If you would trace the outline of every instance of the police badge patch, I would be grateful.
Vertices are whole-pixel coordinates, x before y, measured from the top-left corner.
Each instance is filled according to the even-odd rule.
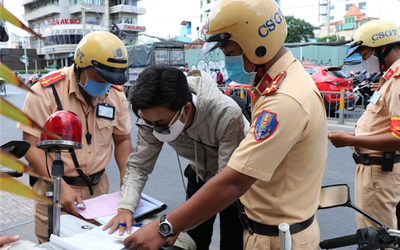
[[[259,141],[264,140],[268,138],[272,135],[276,128],[278,124],[277,118],[277,114],[275,113],[263,110],[263,112],[259,116],[256,121],[254,131],[254,135],[256,140]]]
[[[116,59],[120,59],[124,58],[124,53],[122,49],[120,48],[115,48],[113,52],[115,60]]]

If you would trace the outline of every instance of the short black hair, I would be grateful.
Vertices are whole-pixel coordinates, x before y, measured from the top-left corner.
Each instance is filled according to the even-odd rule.
[[[139,76],[136,82],[133,86],[129,97],[129,101],[132,107],[133,112],[138,116],[138,110],[152,108],[158,106],[162,106],[167,108],[172,111],[179,111],[187,102],[191,102],[192,99],[191,92],[188,85],[186,77],[181,70],[170,66],[160,65],[154,65],[145,69]]]

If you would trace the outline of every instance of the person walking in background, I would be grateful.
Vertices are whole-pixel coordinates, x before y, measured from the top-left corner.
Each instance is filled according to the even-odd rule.
[[[224,83],[224,78],[222,73],[221,73],[219,68],[216,68],[215,71],[217,75],[217,79],[216,81],[218,85],[223,85]]]
[[[127,80],[127,52],[125,46],[119,38],[108,32],[98,31],[86,35],[79,43],[75,52],[75,63],[68,68],[53,72],[40,79],[38,84],[33,85],[32,89],[35,94],[28,92],[23,108],[24,113],[34,112],[33,120],[42,126],[50,115],[62,109],[76,113],[82,122],[83,148],[76,151],[76,159],[73,155],[63,154],[62,159],[65,167],[61,187],[61,197],[62,211],[79,217],[75,204],[83,204],[83,200],[108,193],[109,183],[108,175],[105,169],[110,161],[112,154],[112,140],[115,146],[114,155],[120,174],[120,186],[126,170],[126,162],[132,150],[130,131],[132,126],[129,114],[128,104],[122,86]],[[51,166],[55,158],[55,153],[47,153],[36,147],[32,146],[25,155],[26,159],[37,174],[47,176],[52,172],[46,166]],[[34,206],[35,214],[35,232],[40,244],[49,240],[48,225],[47,203],[35,201]],[[23,139],[29,141],[32,145],[37,145],[41,132],[18,122],[17,127],[23,131]],[[47,183],[40,179],[31,184],[34,191],[41,195],[45,195]],[[102,115],[99,109],[105,110]]]
[[[378,84],[374,84],[371,90],[375,91],[364,113],[357,122],[356,130],[354,134],[339,130],[328,132],[328,138],[336,148],[349,146],[354,149],[353,157],[357,166],[355,176],[355,201],[356,205],[379,220],[389,228],[397,229],[396,206],[400,200],[400,154],[400,103],[399,99],[400,89],[400,28],[394,23],[381,20],[375,20],[364,24],[357,29],[353,37],[347,57],[358,52],[362,58],[362,65],[365,70],[371,73],[380,72],[386,72],[380,79]],[[370,226],[378,228],[377,224],[356,212],[357,226],[361,228]]]
[[[217,83],[217,75],[214,69],[212,68],[210,68],[210,72],[211,76],[215,83],[216,81]]]
[[[293,250],[310,249],[319,249],[320,230],[315,213],[318,207],[322,181],[327,158],[327,138],[325,109],[321,95],[314,82],[302,65],[283,45],[287,35],[287,28],[284,16],[274,0],[220,0],[215,4],[208,17],[207,26],[203,29],[206,37],[206,42],[202,48],[202,55],[219,47],[225,55],[225,68],[233,81],[242,84],[250,84],[254,98],[252,102],[252,124],[246,137],[232,155],[226,167],[218,174],[212,178],[186,202],[157,221],[152,222],[142,227],[124,240],[124,244],[132,249],[149,250],[157,250],[173,235],[180,232],[209,218],[240,198],[243,222],[245,226],[243,250],[280,250],[278,225],[283,222],[289,223],[293,242]],[[269,21],[274,28],[268,26]]]

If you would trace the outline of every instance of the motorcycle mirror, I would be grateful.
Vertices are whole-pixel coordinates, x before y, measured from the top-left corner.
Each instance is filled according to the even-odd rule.
[[[321,189],[319,204],[318,210],[319,209],[323,209],[341,206],[347,206],[347,204],[350,200],[349,189],[347,185],[345,184],[338,184],[340,185],[323,186]]]
[[[362,214],[380,226],[384,226],[384,224],[358,207],[354,204],[352,202],[350,198],[349,188],[347,184],[338,184],[334,185],[325,186],[321,187],[321,190],[318,209],[324,209],[342,206],[352,208],[358,212]]]
[[[2,145],[1,144],[1,148],[19,158],[23,157],[29,149],[31,145],[28,141],[10,141],[6,143]]]

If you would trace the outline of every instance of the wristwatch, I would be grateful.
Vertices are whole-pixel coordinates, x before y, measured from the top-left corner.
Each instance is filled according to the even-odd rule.
[[[163,216],[162,214],[159,224],[159,233],[165,237],[169,237],[177,235],[173,233],[173,228],[171,224],[166,218],[166,214],[164,214]]]

